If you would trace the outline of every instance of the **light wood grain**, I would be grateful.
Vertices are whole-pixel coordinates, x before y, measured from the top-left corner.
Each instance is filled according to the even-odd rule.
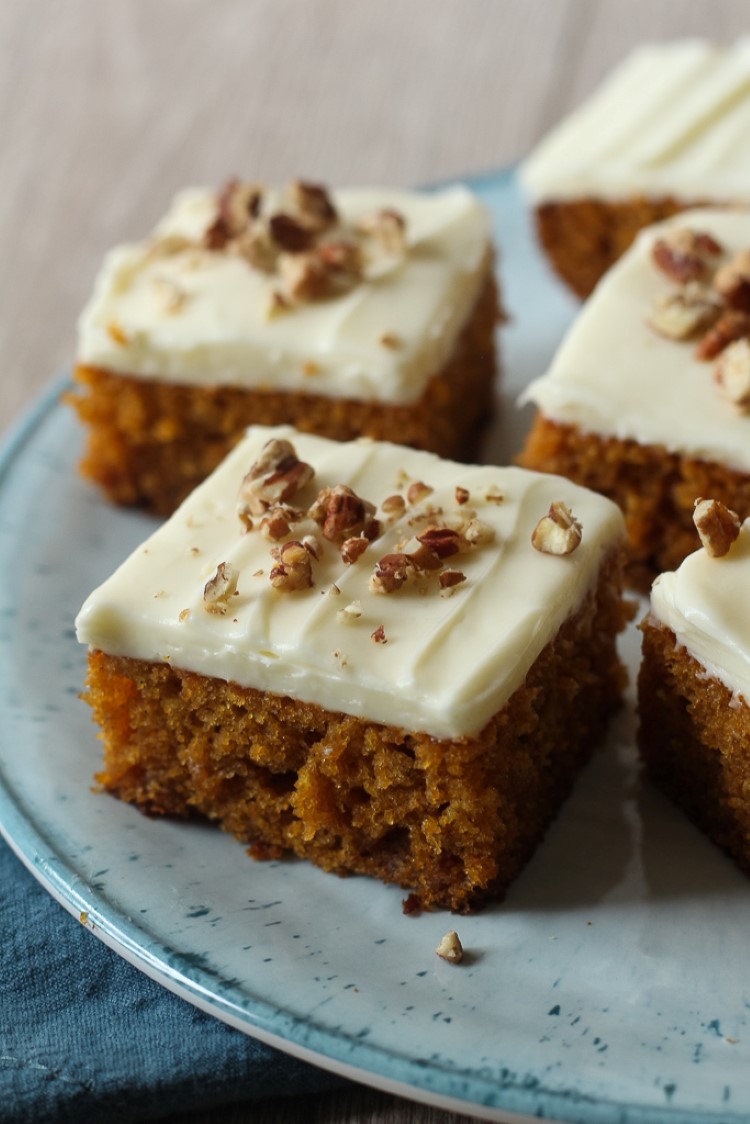
[[[159,216],[174,190],[189,183],[219,183],[232,172],[274,181],[300,173],[334,183],[417,183],[496,168],[519,159],[554,122],[583,99],[615,62],[641,40],[699,34],[725,42],[746,30],[747,0],[394,0],[93,0],[5,0],[0,7],[0,371],[0,431],[13,421],[55,373],[70,366],[75,346],[75,322],[103,253],[113,242],[141,236]],[[464,1118],[371,1091],[356,1088],[299,1102],[282,1099],[226,1109],[223,1124],[312,1121],[316,1124],[447,1124]],[[199,1113],[179,1120],[207,1124],[218,1114]]]

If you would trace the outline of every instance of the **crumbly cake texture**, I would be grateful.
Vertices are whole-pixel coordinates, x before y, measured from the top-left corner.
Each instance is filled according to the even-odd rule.
[[[652,199],[640,196],[621,201],[587,198],[572,200],[557,200],[540,203],[535,209],[535,225],[538,239],[553,269],[578,297],[587,299],[605,273],[631,245],[640,230],[697,204],[670,197]]]
[[[219,463],[249,424],[285,424],[343,441],[363,435],[424,448],[455,459],[475,459],[480,432],[493,413],[498,369],[495,335],[501,317],[487,213],[471,193],[459,187],[436,193],[348,189],[333,195],[318,185],[295,183],[281,193],[233,181],[220,193],[185,191],[147,242],[115,249],[107,258],[80,322],[76,387],[68,397],[87,429],[87,446],[80,470],[114,502],[168,514]]]
[[[568,333],[546,375],[531,385],[525,396],[539,408],[518,463],[527,467],[562,474],[613,499],[623,510],[629,530],[629,582],[645,592],[657,573],[675,567],[695,546],[692,511],[697,498],[710,495],[733,508],[743,518],[750,514],[750,300],[750,215],[700,209],[682,214],[640,233],[634,245],[600,284]]]
[[[628,247],[639,230],[684,209],[701,205],[750,204],[747,118],[750,101],[750,39],[741,39],[725,49],[697,39],[647,44],[630,53],[586,102],[545,136],[521,168],[521,178],[534,208],[539,239],[555,271],[581,297],[588,296],[601,276]]]
[[[652,779],[675,804],[746,872],[750,874],[750,714],[750,708],[679,645],[672,630],[647,620],[643,625],[643,658],[639,675],[639,751]]]
[[[704,501],[706,528],[695,513],[706,545],[688,558],[677,571],[661,575],[653,587],[651,611],[643,624],[643,658],[639,675],[639,751],[654,781],[714,842],[730,854],[744,871],[750,875],[750,712],[750,635],[745,597],[750,570],[750,523],[739,527],[739,521],[713,501]]]
[[[582,432],[575,426],[559,424],[537,415],[518,463],[565,476],[610,498],[620,506],[625,515],[628,537],[627,581],[632,588],[647,594],[656,573],[675,568],[696,546],[693,515],[696,498],[706,496],[715,497],[745,516],[750,515],[750,475],[738,472],[716,463],[671,453],[663,446],[642,445],[635,441],[601,437],[595,434]]]
[[[621,598],[622,518],[614,505],[563,480],[513,469],[457,465],[410,449],[365,441],[346,446],[283,429],[254,428],[206,483],[88,600],[77,620],[79,638],[90,645],[87,696],[104,741],[103,787],[151,814],[205,815],[246,843],[257,858],[291,852],[337,874],[362,873],[412,889],[424,905],[467,910],[503,893],[533,851],[602,734],[624,686],[615,640],[627,616]],[[316,469],[290,501],[301,510],[292,532],[268,539],[279,515],[272,507],[250,518],[245,505],[266,503],[277,442],[291,439],[296,453],[284,471],[303,480],[302,463]],[[341,510],[334,480],[348,460],[363,502],[357,534],[333,531]]]

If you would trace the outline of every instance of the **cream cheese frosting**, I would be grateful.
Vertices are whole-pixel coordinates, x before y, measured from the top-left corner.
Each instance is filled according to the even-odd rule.
[[[595,583],[602,558],[623,539],[623,517],[610,501],[563,479],[520,469],[461,465],[403,447],[361,439],[345,445],[282,427],[253,427],[212,476],[87,599],[76,620],[78,640],[108,654],[169,663],[173,666],[340,711],[371,721],[450,738],[477,733],[523,681],[533,662]],[[354,564],[344,565],[337,547],[319,538],[319,559],[313,562],[314,587],[296,592],[280,593],[269,581],[272,545],[257,528],[243,534],[236,507],[239,484],[271,437],[292,440],[298,458],[314,467],[315,477],[292,502],[305,511],[322,488],[344,483],[377,506],[383,532]],[[376,562],[427,526],[439,518],[477,519],[493,538],[450,560],[466,579],[445,597],[429,574],[389,594],[374,593],[368,585]],[[564,557],[540,553],[529,542],[536,524],[556,501],[567,503],[582,526],[582,541],[574,552]],[[238,573],[237,591],[225,616],[205,611],[204,587],[224,561]],[[408,483],[420,482],[434,490],[395,519],[385,518],[380,507],[385,497],[408,494]],[[311,521],[294,527],[293,539],[320,529]],[[457,502],[456,487],[467,489],[464,503]],[[382,626],[382,644],[372,638]]]
[[[528,387],[521,400],[534,402],[548,418],[601,436],[633,440],[696,458],[716,462],[741,471],[750,471],[750,415],[740,412],[720,391],[713,377],[713,364],[696,358],[696,339],[675,340],[659,335],[647,322],[651,310],[659,299],[675,290],[675,284],[652,263],[652,245],[669,231],[683,227],[712,234],[724,246],[726,261],[737,251],[750,249],[750,213],[701,209],[687,212],[642,231],[633,246],[603,278],[564,339],[547,373]]]
[[[710,556],[705,549],[700,549],[685,559],[676,571],[661,574],[653,584],[651,596],[652,614],[675,634],[677,641],[713,677],[718,679],[733,692],[750,702],[750,604],[747,594],[750,584],[750,520],[746,520],[729,552],[720,558]]]
[[[435,193],[353,188],[333,193],[341,220],[350,225],[384,208],[398,211],[406,220],[407,254],[367,272],[364,280],[342,296],[298,306],[276,317],[267,314],[275,282],[240,256],[203,249],[199,242],[216,215],[216,193],[198,189],[181,192],[149,241],[116,247],[106,256],[91,298],[79,320],[77,361],[81,364],[151,379],[201,386],[225,385],[397,403],[413,402],[446,362],[479,294],[490,260],[490,222],[485,208],[467,188],[457,186]],[[158,243],[173,236],[191,239],[196,245],[171,253],[158,253]]]
[[[579,197],[596,197],[613,200],[635,195],[672,196],[688,201],[750,201],[750,38],[741,39],[726,49],[698,39],[644,45],[627,57],[584,104],[543,139],[522,166],[520,178],[535,203]]]

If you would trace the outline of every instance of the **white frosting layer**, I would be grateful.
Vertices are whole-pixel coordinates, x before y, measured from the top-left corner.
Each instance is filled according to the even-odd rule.
[[[738,538],[727,555],[720,558],[712,558],[704,549],[700,549],[683,561],[677,571],[661,574],[654,583],[651,596],[652,614],[673,631],[679,644],[713,676],[750,703],[750,600],[747,595],[750,584],[750,521],[745,521]]]
[[[700,40],[648,44],[628,56],[586,103],[554,129],[523,164],[521,172],[524,185],[535,202],[591,196],[614,199],[640,194],[651,196],[673,195],[687,201],[750,201],[750,39],[745,38],[724,49]]]
[[[348,223],[390,207],[405,216],[408,251],[404,259],[392,262],[343,296],[301,306],[269,319],[268,304],[278,280],[256,269],[239,256],[194,248],[168,256],[153,253],[153,241],[117,247],[108,254],[79,323],[78,362],[122,373],[193,385],[224,385],[305,392],[330,396],[400,403],[417,399],[430,379],[446,362],[477,298],[489,260],[489,217],[480,202],[463,186],[434,193],[368,189],[344,189],[333,196],[340,215]],[[215,216],[215,194],[194,189],[180,194],[154,234],[184,236],[198,241]],[[400,341],[396,348],[382,344],[386,333]]]
[[[254,427],[210,478],[85,603],[75,623],[80,641],[111,654],[150,660],[171,660],[175,666],[372,720],[449,738],[478,732],[523,681],[534,660],[595,582],[602,557],[624,534],[621,512],[610,502],[561,478],[510,468],[460,465],[398,446],[362,440],[346,445],[283,428]],[[402,474],[433,486],[434,493],[385,530],[356,564],[344,566],[337,548],[327,542],[314,569],[314,589],[282,594],[270,586],[271,545],[257,529],[243,535],[235,509],[238,486],[270,436],[291,437],[299,457],[315,467],[316,478],[292,503],[305,509],[321,487],[346,482],[362,497],[378,504],[404,486]],[[429,525],[430,518],[409,524],[429,507],[441,506],[446,515],[463,516],[469,508],[496,532],[496,540],[447,561],[468,579],[448,597],[440,596],[434,576],[386,595],[370,592],[369,579],[377,560]],[[535,524],[558,499],[567,503],[583,526],[583,542],[570,556],[541,555],[529,543]],[[203,607],[203,588],[223,561],[239,570],[238,592],[226,617],[210,614]],[[341,623],[337,612],[358,601],[363,615],[350,623]],[[470,502],[459,508],[454,496],[457,484],[470,490]],[[319,529],[310,522],[294,527],[293,537]],[[375,643],[370,635],[382,624],[387,643]],[[504,494],[502,504],[486,499],[492,488]],[[335,582],[341,594],[329,592]]]
[[[545,376],[531,384],[523,398],[536,403],[546,417],[602,436],[633,440],[746,471],[750,470],[750,416],[740,413],[720,391],[713,378],[713,363],[695,358],[695,340],[677,341],[660,336],[648,325],[647,318],[655,300],[677,288],[651,260],[652,243],[670,228],[685,227],[714,234],[727,251],[727,257],[736,251],[750,248],[750,213],[702,210],[683,213],[642,232],[632,247],[604,277],[570,329]]]

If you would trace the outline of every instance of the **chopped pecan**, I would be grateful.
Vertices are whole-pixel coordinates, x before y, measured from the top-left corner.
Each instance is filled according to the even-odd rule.
[[[565,503],[559,501],[551,504],[548,513],[538,523],[532,534],[531,542],[534,548],[543,553],[555,555],[569,555],[580,545],[582,537],[581,526]]]
[[[345,564],[349,565],[355,563],[362,555],[369,545],[370,540],[362,536],[355,536],[347,539],[341,544],[340,551],[341,557]]]
[[[465,550],[468,544],[461,533],[449,527],[431,525],[416,536],[418,541],[440,560],[442,560]]]
[[[455,491],[455,495],[456,503],[460,506],[462,506],[469,502],[470,498],[470,494],[469,490],[461,486],[456,486]]]
[[[362,617],[363,613],[362,607],[360,601],[354,601],[337,611],[336,615],[337,619],[340,623],[352,623]]]
[[[387,643],[387,639],[383,625],[381,623],[371,634],[371,639],[376,643],[383,644]]]
[[[307,226],[317,231],[321,231],[335,225],[338,220],[337,210],[328,191],[323,185],[297,180],[290,185],[290,197],[293,208],[304,221]]]
[[[750,250],[741,250],[730,261],[717,270],[714,280],[714,285],[717,291],[732,308],[745,312],[750,312]]]
[[[693,231],[683,226],[672,230],[654,242],[652,249],[652,257],[656,265],[673,280],[681,284],[702,280],[709,276],[714,261],[722,252],[722,247],[709,233]]]
[[[252,515],[261,515],[273,506],[285,503],[314,478],[314,470],[310,465],[299,460],[293,445],[288,440],[272,438],[264,445],[260,456],[243,479],[239,491],[238,510],[241,519],[247,511]]]
[[[406,250],[406,220],[401,213],[391,208],[386,208],[364,217],[360,222],[359,226],[363,232],[372,236],[387,254],[395,256],[403,255]]]
[[[258,184],[244,183],[234,179],[228,181],[218,195],[216,218],[204,233],[204,243],[207,248],[213,250],[222,250],[228,242],[246,229],[250,222],[259,215],[264,190]]]
[[[302,544],[308,552],[315,560],[319,560],[320,556],[321,544],[312,534],[303,535]],[[304,513],[299,513],[301,518]]]
[[[714,378],[726,396],[739,410],[744,412],[750,409],[750,342],[746,337],[730,343],[719,355],[714,368]]]
[[[744,338],[750,338],[750,315],[736,310],[729,310],[723,314],[711,329],[705,335],[698,344],[695,354],[698,359],[709,360],[715,358],[733,341]]]
[[[350,240],[344,238],[335,240],[323,242],[317,247],[316,253],[327,275],[331,291],[344,291],[354,286],[362,278],[362,258],[359,246]]]
[[[275,272],[279,250],[271,236],[268,224],[264,222],[259,221],[253,223],[244,231],[240,233],[231,247],[251,265],[262,272],[271,273]]]
[[[722,309],[721,301],[710,287],[700,282],[691,282],[682,288],[659,298],[652,308],[648,318],[648,323],[657,333],[670,339],[682,340],[687,339],[708,328],[718,319]]]
[[[300,303],[310,303],[324,299],[332,293],[329,273],[318,256],[311,252],[298,254],[281,254],[278,264],[284,290],[284,295]]]
[[[375,506],[357,495],[352,489],[345,485],[339,484],[321,490],[316,500],[308,511],[309,516],[321,526],[323,535],[328,541],[339,542],[360,534],[371,540],[379,535],[379,524],[374,518]]]
[[[215,575],[205,584],[203,599],[204,608],[207,612],[220,615],[224,615],[227,611],[229,600],[237,592],[238,572],[230,563],[223,562],[218,565]]]
[[[289,534],[292,526],[303,518],[303,513],[284,504],[278,504],[268,509],[261,518],[260,529],[264,537],[272,541],[279,541]]]
[[[302,542],[291,540],[278,548],[277,559],[277,565],[272,568],[269,575],[272,586],[282,592],[292,592],[306,589],[312,586],[312,572],[311,555]]]
[[[290,214],[278,212],[269,217],[269,229],[271,237],[278,247],[286,253],[295,254],[306,251],[312,246],[314,239],[314,234],[309,227]]]
[[[413,561],[406,553],[393,553],[383,556],[377,563],[374,571],[371,576],[369,586],[371,591],[380,594],[388,594],[394,592],[404,585],[413,569]]]
[[[438,577],[439,585],[441,590],[446,591],[451,590],[466,580],[465,574],[458,570],[446,569],[441,572]]]
[[[388,517],[397,518],[403,515],[406,509],[406,503],[403,497],[398,494],[394,494],[385,498],[381,504],[381,509]]]
[[[720,557],[726,554],[739,535],[741,523],[738,515],[718,500],[698,498],[695,502],[693,520],[703,546],[711,557]]]
[[[428,496],[433,493],[434,489],[430,486],[420,481],[415,481],[410,484],[407,491],[407,500],[410,505],[415,505]]]
[[[436,954],[443,959],[455,964],[460,963],[463,958],[463,948],[460,939],[455,931],[448,931],[442,938],[435,950]]]
[[[485,545],[495,540],[495,531],[492,526],[476,518],[471,518],[462,529],[463,536],[468,543],[475,546]]]

